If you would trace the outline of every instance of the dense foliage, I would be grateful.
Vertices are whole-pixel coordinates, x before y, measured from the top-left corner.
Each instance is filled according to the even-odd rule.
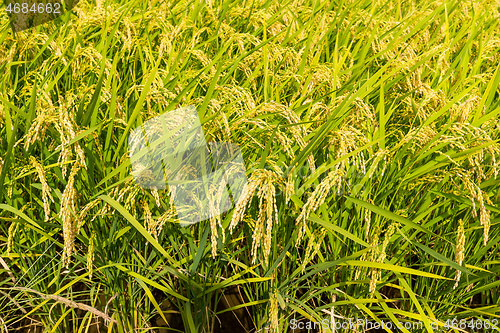
[[[436,321],[447,332],[446,322],[453,319],[496,320],[500,311],[499,221],[500,113],[499,84],[500,13],[496,1],[242,1],[177,1],[97,0],[97,4],[81,1],[72,12],[46,24],[13,34],[5,12],[0,21],[0,332],[36,328],[50,332],[124,332],[201,332],[292,331],[291,319],[314,322],[364,319],[383,322]],[[138,186],[131,175],[127,138],[133,129],[153,117],[187,105],[195,105],[208,141],[229,141],[240,145],[249,179],[239,205],[219,218],[186,227],[179,226],[168,190],[146,190]]]

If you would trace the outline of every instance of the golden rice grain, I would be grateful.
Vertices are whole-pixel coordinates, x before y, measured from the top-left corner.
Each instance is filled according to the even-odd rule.
[[[277,288],[275,288],[271,295],[270,300],[270,309],[269,313],[270,323],[270,328],[272,332],[278,332],[279,326],[278,315],[279,317],[278,297],[278,293],[279,293]]]
[[[377,228],[378,229],[374,231],[374,234],[371,242],[370,243],[371,248],[369,252],[366,257],[370,262],[377,262],[380,255],[379,244],[379,229]],[[370,273],[371,277],[369,287],[369,292],[372,297],[375,290],[378,278],[378,270],[374,268],[370,268]]]
[[[144,211],[144,219],[145,225],[149,234],[150,234],[156,239],[158,239],[157,225],[157,221],[156,221],[152,218],[152,214],[149,208],[149,204],[145,199],[142,204],[142,207]]]
[[[290,200],[291,196],[295,194],[295,184],[294,176],[295,168],[294,166],[288,175],[285,187],[285,204],[289,204],[288,203]]]
[[[62,262],[63,266],[68,267],[71,255],[74,249],[74,242],[77,232],[76,228],[78,221],[73,217],[77,210],[77,203],[76,205],[77,192],[75,188],[75,176],[81,167],[78,163],[74,163],[68,179],[67,184],[62,195],[61,204],[61,208],[59,214],[63,224],[63,228],[64,244]]]
[[[218,234],[217,225],[220,224],[220,217],[217,205],[217,189],[215,185],[211,184],[210,185],[208,198],[208,202],[210,217],[211,241],[211,246],[212,258],[215,258],[217,249],[217,242]]]
[[[92,279],[93,271],[93,267],[95,252],[95,244],[96,236],[95,232],[92,232],[89,240],[89,244],[87,258],[87,270],[89,274],[89,279]]]
[[[9,227],[8,231],[7,250],[7,254],[9,254],[11,252],[13,244],[13,240],[15,235],[18,228],[19,223],[17,222],[12,222],[10,226]]]
[[[370,297],[373,297],[374,293],[376,289],[378,277],[379,277],[379,273],[377,269],[372,269],[370,273],[371,275],[371,277],[369,285],[369,289]]]
[[[305,268],[310,261],[315,257],[323,243],[324,238],[326,234],[326,229],[324,228],[320,228],[316,230],[312,234],[309,240],[305,255],[301,267],[302,265],[302,273],[304,272]]]
[[[81,147],[79,143],[75,142],[71,147],[69,142],[76,137],[76,133],[74,128],[73,121],[67,109],[62,106],[59,111],[61,114],[60,121],[55,124],[56,129],[59,133],[61,141],[61,152],[58,159],[58,166],[62,168],[62,174],[64,178],[67,170],[67,163],[71,158],[73,153],[72,146],[73,146],[77,155],[79,159],[79,164],[84,168],[86,168],[85,156]]]
[[[254,194],[257,190],[257,196],[259,200],[259,209],[257,221],[252,237],[253,241],[252,248],[252,261],[254,264],[257,259],[257,250],[261,243],[264,247],[264,262],[267,266],[268,258],[271,248],[271,242],[273,225],[278,223],[278,218],[277,214],[275,184],[277,183],[282,185],[282,180],[276,171],[256,169],[243,189],[239,200],[235,207],[229,229],[231,233],[239,222],[243,219],[243,216],[246,206],[251,203]]]
[[[89,211],[95,207],[97,206],[97,204],[102,200],[98,199],[96,199],[85,205],[78,215],[78,218],[76,230],[79,231],[83,225],[84,222]]]
[[[296,223],[299,227],[299,232],[297,237],[297,243],[299,243],[303,236],[305,232],[306,226],[306,222],[309,217],[310,213],[313,212],[320,206],[324,203],[329,193],[332,188],[336,187],[336,192],[340,194],[343,177],[345,174],[343,170],[337,169],[332,170],[334,171],[330,171],[326,178],[319,184],[310,196],[302,208],[301,212],[296,221]]]
[[[459,219],[459,224],[457,233],[456,250],[455,261],[458,265],[462,265],[464,259],[465,241],[464,223],[463,223],[462,219]],[[453,289],[457,287],[461,277],[461,271],[457,269],[455,277],[455,283]]]
[[[382,247],[379,253],[379,257],[376,261],[383,264],[385,260],[387,255],[386,252],[390,239],[399,225],[399,223],[392,223],[388,228],[385,233],[383,242],[382,243]],[[379,268],[378,273],[378,277],[376,278],[380,279],[381,277],[381,271]]]
[[[366,225],[365,236],[368,240],[369,230],[370,232],[371,218],[372,212],[368,209],[365,208],[364,211],[364,218]]]
[[[157,207],[161,207],[161,203],[158,191],[157,189],[152,189],[151,192],[155,200]]]
[[[42,185],[42,197],[45,215],[45,221],[48,221],[50,217],[50,206],[49,199],[53,202],[55,201],[54,200],[51,194],[51,190],[46,180],[45,172],[41,164],[32,156],[30,156],[30,162],[34,165],[38,175],[38,177]]]
[[[361,146],[367,144],[368,140],[362,132],[352,126],[348,126],[346,129],[338,130],[332,133],[328,144],[329,152],[334,152],[333,157],[334,159],[338,159],[356,150]],[[359,169],[363,174],[366,173],[366,164],[363,152],[360,152],[340,162],[340,167],[345,170],[347,170],[349,166],[353,165]]]
[[[230,232],[232,233],[234,229],[239,223],[243,218],[246,207],[250,203],[257,188],[259,187],[262,180],[261,177],[262,177],[259,171],[255,171],[244,186],[242,192],[238,201],[235,207],[231,221],[229,227]]]

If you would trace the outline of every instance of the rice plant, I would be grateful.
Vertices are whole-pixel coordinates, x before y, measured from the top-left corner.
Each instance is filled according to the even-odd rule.
[[[435,1],[297,0],[167,1],[101,0],[80,3],[53,21],[14,33],[5,10],[0,13],[0,332],[265,332],[367,332],[367,327],[356,322],[385,323],[382,332],[457,332],[497,330],[500,317],[499,215],[500,115],[500,14],[497,1]],[[248,180],[236,207],[215,218],[189,226],[181,225],[169,189],[145,189],[137,184],[132,173],[128,139],[133,130],[150,119],[188,105],[195,105],[207,140],[229,142],[241,147]]]

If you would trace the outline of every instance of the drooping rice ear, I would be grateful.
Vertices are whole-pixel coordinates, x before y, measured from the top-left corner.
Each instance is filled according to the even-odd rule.
[[[312,212],[313,212],[324,203],[327,197],[332,189],[336,189],[336,193],[340,193],[343,179],[344,179],[345,172],[338,168],[330,171],[326,178],[322,180],[320,184],[316,187],[312,194],[311,194],[302,208],[300,213],[296,220],[296,223],[300,229],[298,234],[297,243],[299,243],[304,235],[306,227],[306,222]]]
[[[279,312],[278,295],[279,291],[276,287],[272,292],[270,299],[270,301],[269,316],[271,325],[270,326],[271,332],[278,332],[279,326]]]
[[[59,214],[63,224],[63,230],[64,244],[62,262],[63,266],[68,267],[74,248],[74,243],[77,233],[77,228],[78,222],[75,215],[78,210],[76,204],[77,192],[75,188],[75,176],[81,167],[78,162],[73,164],[68,180],[67,184],[63,192],[61,202],[61,208]]]
[[[457,232],[456,249],[455,261],[458,265],[462,265],[464,259],[465,241],[466,241],[464,229],[464,224],[462,219],[459,219],[459,224]],[[454,289],[457,287],[461,277],[461,272],[462,271],[458,270],[456,272]]]
[[[8,231],[7,250],[7,254],[9,254],[12,249],[12,248],[14,237],[17,231],[19,223],[17,222],[12,222],[10,226],[9,227]]]
[[[156,239],[158,239],[157,222],[152,218],[152,214],[149,208],[149,204],[148,204],[147,200],[144,200],[142,206],[144,213],[144,217],[145,225],[147,229],[148,233],[149,233]]]
[[[45,217],[45,221],[48,221],[50,217],[50,204],[49,199],[53,202],[55,201],[54,200],[51,194],[51,190],[46,180],[46,177],[45,172],[42,165],[32,156],[30,156],[30,162],[34,165],[37,172],[38,177],[42,185],[42,197],[44,209]]]
[[[89,244],[87,258],[87,270],[89,274],[89,279],[92,279],[93,271],[93,266],[95,255],[95,249],[96,233],[92,230],[91,235],[91,236],[89,240]]]

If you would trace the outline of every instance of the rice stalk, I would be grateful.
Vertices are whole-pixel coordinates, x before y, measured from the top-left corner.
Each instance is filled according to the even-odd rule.
[[[279,327],[279,323],[278,319],[279,315],[278,300],[278,295],[279,291],[276,287],[271,293],[270,302],[269,319],[270,317],[270,330],[273,332],[278,332]]]
[[[297,244],[301,241],[306,229],[306,222],[311,212],[313,212],[320,206],[324,203],[331,190],[336,187],[336,192],[340,193],[341,189],[342,181],[345,174],[342,170],[335,168],[334,170],[329,172],[327,176],[320,183],[309,197],[306,202],[302,208],[300,213],[296,220],[299,230],[297,238]]]
[[[34,293],[38,295],[44,299],[50,299],[70,307],[75,308],[81,309],[92,313],[98,317],[102,318],[107,321],[117,323],[117,321],[104,313],[94,308],[82,303],[75,302],[66,298],[56,295],[50,295],[44,294],[36,290],[30,288],[20,287],[14,287],[11,289],[15,290],[24,291]]]
[[[257,251],[262,243],[264,249],[263,253],[265,266],[268,264],[268,258],[271,248],[271,242],[273,225],[278,223],[278,219],[276,203],[276,194],[275,183],[282,183],[281,177],[274,171],[270,170],[256,169],[244,187],[239,200],[235,207],[232,219],[228,229],[232,233],[237,224],[243,219],[243,215],[247,205],[251,203],[253,197],[256,190],[259,203],[259,208],[257,221],[252,236],[253,243],[251,252],[252,258],[252,262],[255,263],[257,259]]]
[[[157,207],[161,207],[161,203],[158,191],[157,189],[152,189],[151,192],[155,200]]]
[[[42,185],[42,197],[45,216],[45,221],[48,221],[50,218],[50,207],[49,198],[54,204],[54,200],[51,194],[51,190],[46,180],[45,172],[41,164],[32,156],[30,156],[30,162],[34,165],[38,175],[38,177]]]
[[[63,227],[64,244],[62,260],[62,266],[68,267],[72,253],[74,250],[75,245],[74,243],[77,232],[78,221],[74,216],[77,211],[77,191],[75,187],[75,178],[77,173],[81,167],[78,163],[74,163],[69,176],[67,184],[62,195],[61,204],[59,215],[62,221]]]
[[[144,219],[145,223],[148,233],[152,235],[155,239],[158,239],[157,222],[152,218],[152,214],[149,208],[149,206],[148,202],[144,200],[142,204],[142,207],[144,211]]]
[[[459,224],[457,232],[456,248],[455,261],[460,267],[463,263],[464,257],[465,243],[466,239],[464,229],[464,224],[462,219],[459,219]],[[458,270],[457,269],[455,276],[455,283],[453,289],[457,287],[461,277],[462,271]]]
[[[96,199],[85,205],[78,215],[77,230],[81,230],[81,226],[82,227],[87,215],[90,210],[97,206],[97,205],[100,201],[100,199]],[[97,215],[91,220],[93,221],[94,219]]]
[[[323,241],[326,234],[326,229],[324,228],[319,228],[313,232],[310,238],[308,243],[303,261],[301,267],[302,265],[302,273],[303,273],[307,264],[311,262],[318,252],[321,246],[324,244]]]
[[[95,232],[92,232],[90,237],[89,242],[87,257],[87,270],[89,274],[89,279],[92,279],[93,271],[93,266],[95,253],[95,246],[96,236]]]
[[[7,254],[10,254],[13,245],[14,237],[18,229],[19,222],[12,222],[10,226],[9,227],[8,231],[7,248]]]

